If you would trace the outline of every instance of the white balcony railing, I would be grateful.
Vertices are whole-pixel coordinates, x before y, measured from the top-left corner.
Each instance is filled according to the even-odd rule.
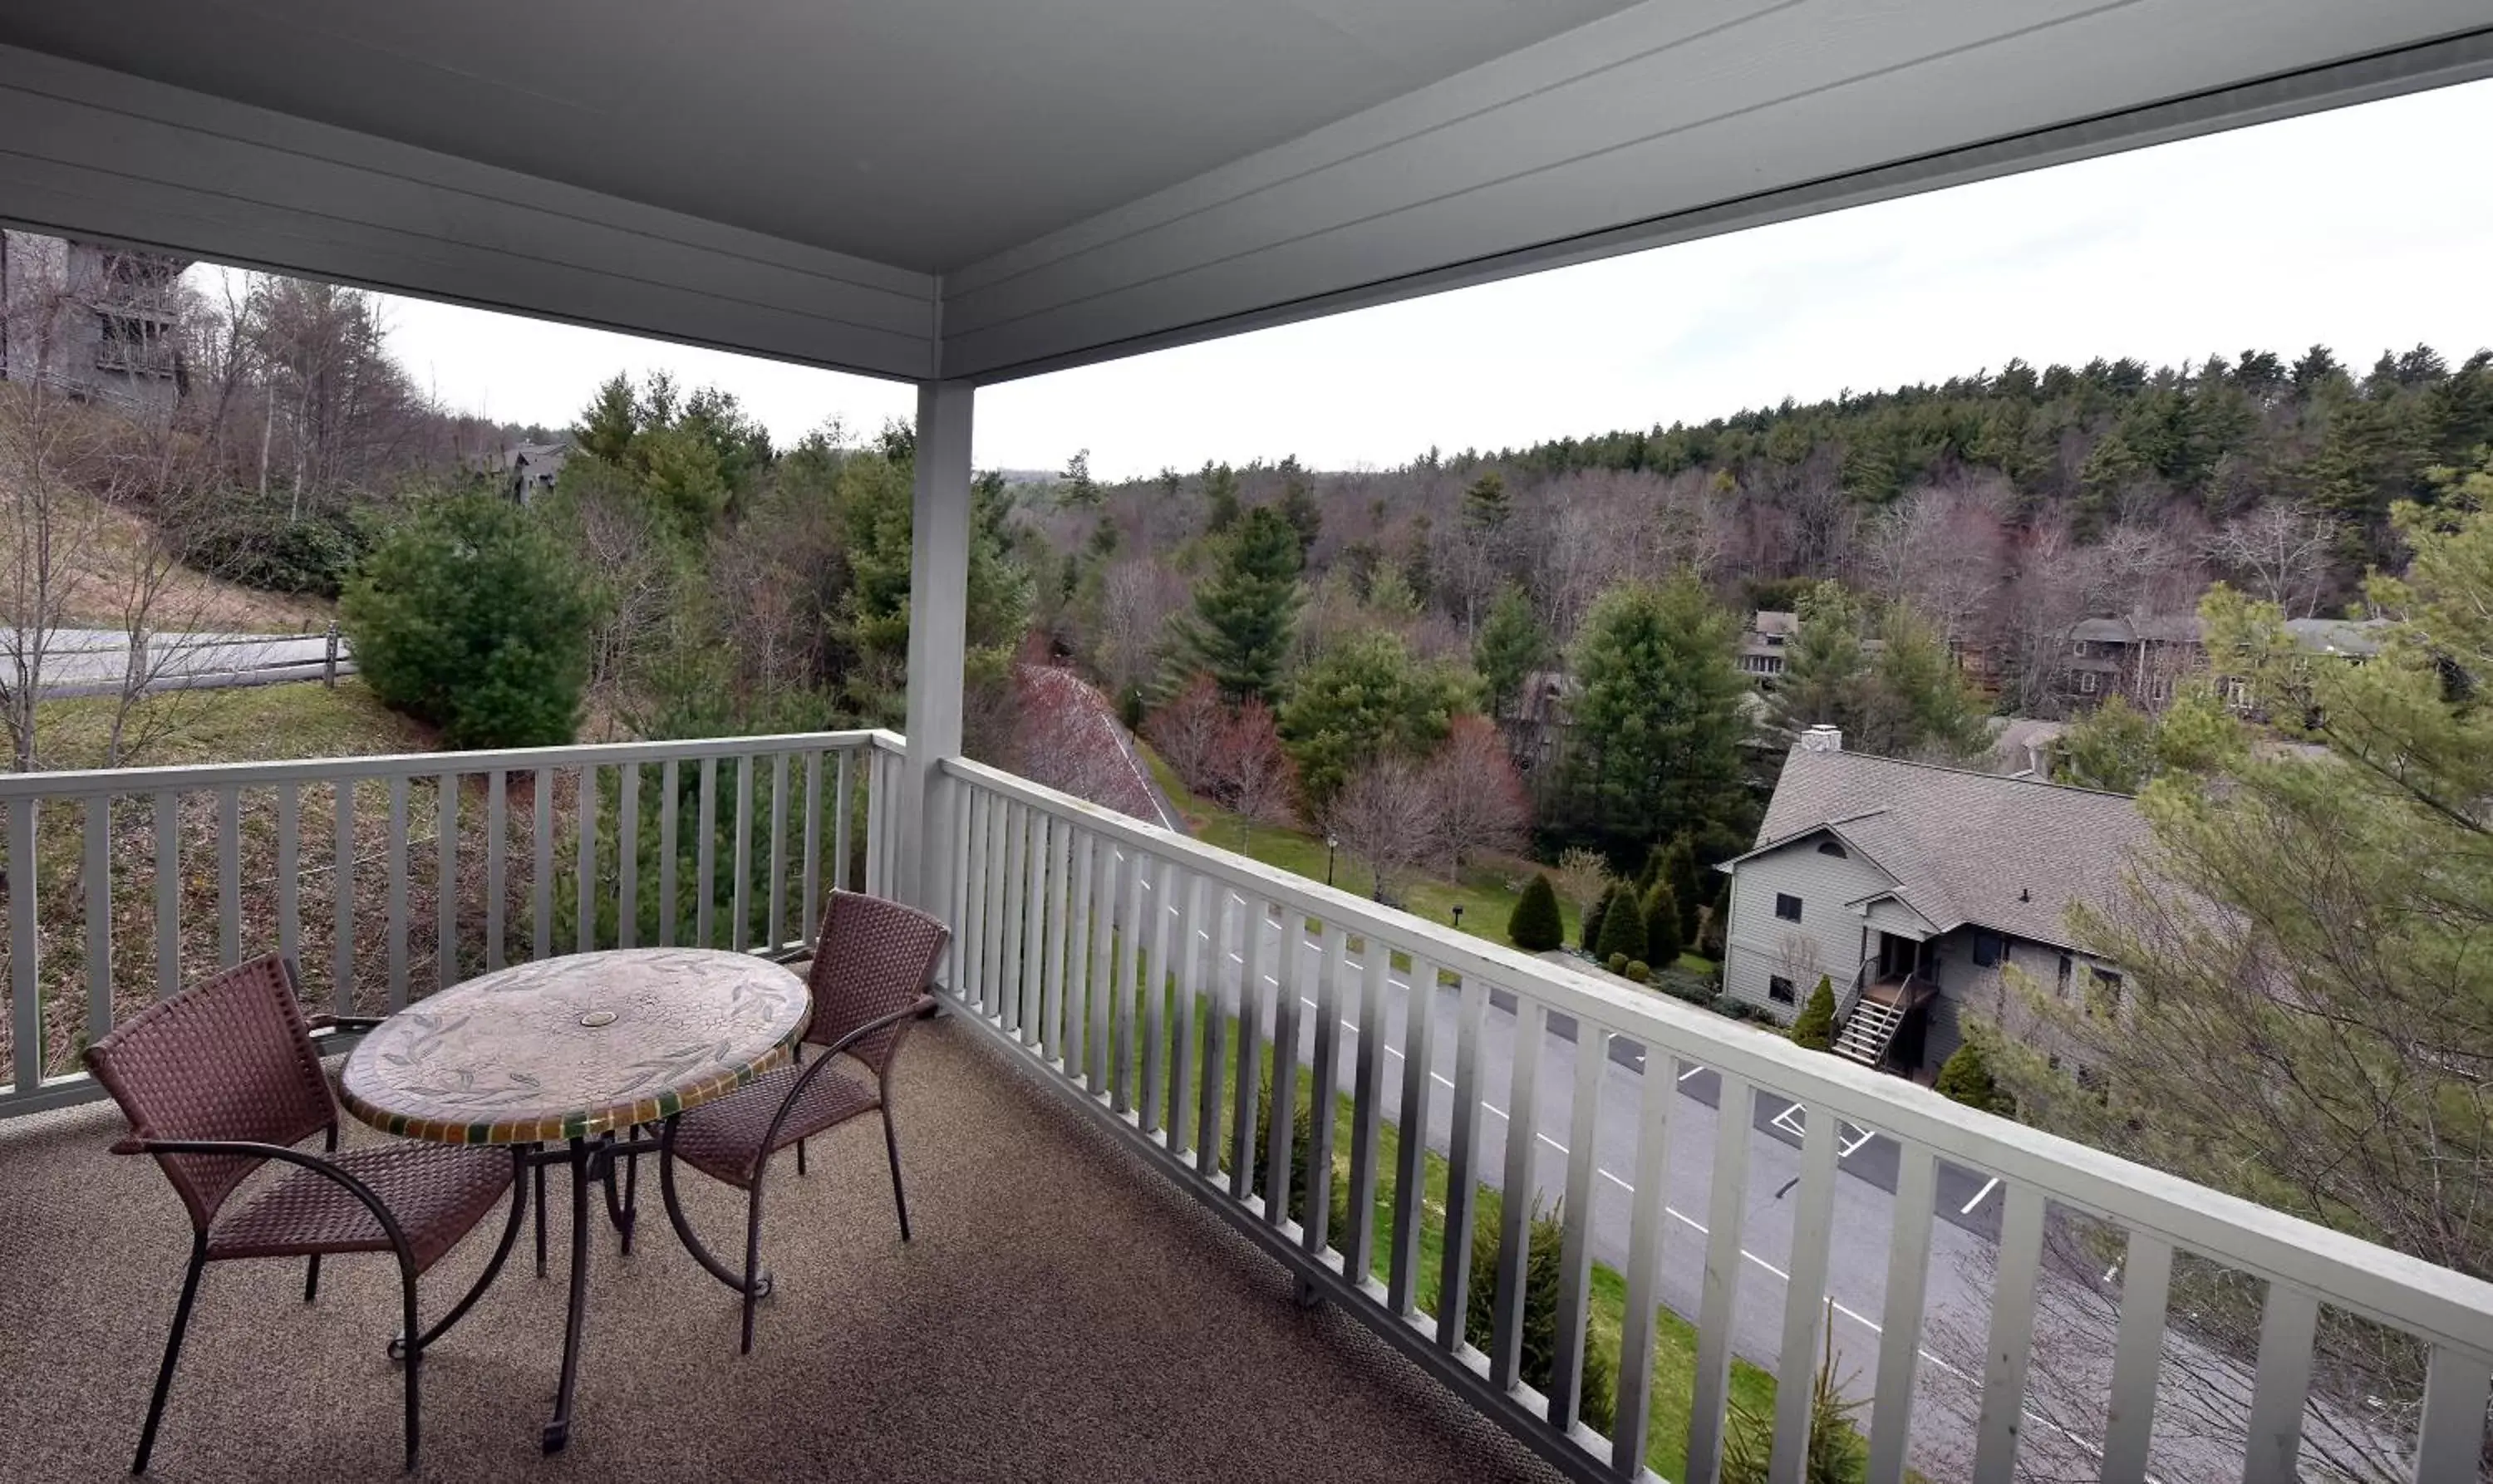
[[[1712,1479],[1724,1439],[1746,1225],[1769,1198],[1747,1188],[1760,1093],[1791,1106],[1775,1118],[1800,1142],[1781,1318],[1772,1477],[1799,1479],[1834,1242],[1876,1242],[1881,1234],[1838,1228],[1840,1163],[1875,1135],[1893,1142],[1897,1157],[1869,1423],[1870,1479],[1894,1484],[1907,1477],[1937,1185],[1946,1167],[1983,1178],[1976,1200],[2002,1202],[1986,1340],[1965,1377],[1980,1393],[1969,1443],[1971,1478],[2008,1481],[2029,1420],[2027,1400],[2049,1209],[2123,1238],[2117,1340],[2103,1356],[2102,1434],[2075,1440],[2112,1481],[2147,1479],[2167,1351],[2238,1369],[2239,1408],[2225,1471],[2255,1481],[2294,1478],[2313,1379],[2315,1326],[2324,1305],[2412,1336],[2430,1354],[2419,1415],[2389,1450],[2392,1466],[2428,1484],[2478,1477],[2493,1367],[2493,1286],[2011,1122],[1972,1113],[1919,1087],[1681,1005],[1457,933],[966,761],[945,765],[953,830],[951,989],[964,1010],[1193,1194],[1298,1269],[1305,1290],[1340,1303],[1576,1477],[1644,1477],[1650,1408],[1673,1120],[1694,1115],[1679,1087],[1701,1067],[1720,1080],[1702,1221],[1679,1217],[1703,1244],[1688,1436],[1689,1477]],[[1533,1190],[1536,1159],[1564,1159],[1556,1363],[1544,1391],[1519,1375],[1527,1202],[1504,1200],[1490,1333],[1465,1327],[1476,1187]],[[1614,1421],[1607,1437],[1577,1421],[1598,1210],[1629,1202]],[[2264,1283],[2256,1356],[2230,1358],[2196,1348],[2167,1308],[2178,1254]],[[1312,1118],[1300,1221],[1292,1220],[1290,1132],[1301,1074],[1348,1102],[1347,1227],[1334,1229],[1335,1118]],[[1442,1219],[1426,1194],[1429,1138],[1398,1138],[1392,1172],[1383,1171],[1387,1129],[1435,1130],[1444,1146]],[[1265,1088],[1274,1102],[1260,1187],[1251,1136]],[[1541,1083],[1543,1061],[1571,1062],[1572,1098]],[[1422,1291],[1423,1248],[1433,1233],[1443,1245],[1434,1291]],[[1486,1156],[1485,1113],[1505,1131],[1497,1166]],[[2218,1478],[2202,1457],[2162,1478]]]
[[[308,989],[345,1014],[395,1011],[416,991],[572,947],[692,944],[746,949],[809,940],[826,884],[886,890],[895,835],[887,821],[900,740],[888,732],[851,732],[0,776],[6,825],[8,1044],[0,1116],[94,1095],[75,1054],[123,1015],[214,967],[276,949],[301,964]]]

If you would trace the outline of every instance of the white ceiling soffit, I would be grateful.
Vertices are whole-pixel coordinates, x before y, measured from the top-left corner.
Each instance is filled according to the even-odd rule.
[[[2236,126],[2493,74],[2493,8],[2480,0],[1652,0],[945,277],[943,373],[979,381],[1008,378]]]
[[[676,0],[446,0],[370,10],[296,0],[0,0],[0,221],[876,375],[1007,378],[2146,143],[2493,74],[2493,11],[2484,0],[1649,0],[1623,9],[1613,0],[1020,0],[1061,38],[969,0],[708,0],[689,14]],[[555,20],[598,37],[589,61],[531,40]],[[586,130],[565,113],[595,105],[606,125]]]

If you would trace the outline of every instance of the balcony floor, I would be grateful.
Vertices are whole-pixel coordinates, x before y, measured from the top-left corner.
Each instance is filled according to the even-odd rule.
[[[423,1476],[443,1479],[572,1476],[603,1484],[697,1478],[1065,1479],[1549,1480],[1550,1470],[1342,1314],[1297,1309],[1285,1272],[1021,1073],[973,1027],[941,1022],[921,1028],[904,1058],[897,1100],[916,1240],[898,1242],[874,1122],[862,1119],[815,1143],[809,1179],[785,1161],[773,1174],[764,1250],[778,1291],[762,1304],[755,1354],[737,1357],[736,1297],[698,1270],[668,1231],[646,1163],[641,1239],[627,1261],[600,1214],[573,1444],[549,1461],[535,1447],[559,1363],[569,1192],[553,1172],[550,1277],[533,1278],[526,1236],[495,1291],[427,1357]],[[110,1479],[127,1468],[188,1248],[179,1202],[151,1163],[105,1153],[122,1124],[107,1105],[0,1123],[0,1361],[13,1421],[0,1432],[0,1480]],[[394,1267],[370,1257],[327,1263],[317,1305],[301,1303],[299,1262],[239,1261],[210,1267],[149,1477],[161,1479],[400,1478],[399,1379],[382,1347],[397,1325]],[[499,1221],[492,1217],[424,1281],[428,1318],[452,1300],[489,1254]],[[685,1185],[695,1225],[724,1250],[740,1230],[740,1197],[695,1175]]]

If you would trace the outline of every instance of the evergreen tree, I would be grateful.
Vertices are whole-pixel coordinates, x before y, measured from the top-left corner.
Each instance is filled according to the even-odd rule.
[[[1976,1041],[1967,1040],[1944,1061],[1934,1083],[1934,1091],[1965,1106],[2003,1116],[2014,1116],[2015,1100],[1998,1086],[1986,1057]]]
[[[1697,920],[1700,907],[1706,904],[1706,896],[1692,844],[1686,834],[1674,837],[1667,852],[1662,879],[1667,884],[1677,906],[1681,943],[1694,944],[1697,935]],[[1661,965],[1671,961],[1657,959],[1654,963]]]
[[[1277,511],[1262,506],[1245,515],[1220,550],[1216,573],[1196,587],[1193,610],[1182,631],[1180,676],[1208,671],[1232,700],[1255,697],[1270,700],[1275,695],[1300,603],[1301,555],[1297,536]]]
[[[1068,460],[1058,486],[1058,501],[1066,507],[1085,508],[1097,504],[1102,496],[1102,490],[1090,473],[1087,448],[1075,453]]]
[[[1605,887],[1593,905],[1585,914],[1580,925],[1580,945],[1587,954],[1598,954],[1602,925],[1621,889],[1617,882],[1611,882]]]
[[[1601,918],[1601,933],[1593,949],[1594,957],[1606,963],[1617,954],[1631,960],[1643,958],[1647,950],[1649,935],[1640,905],[1632,891],[1622,887],[1614,893]]]
[[[1658,880],[1650,890],[1643,905],[1647,933],[1646,949],[1640,956],[1651,965],[1668,966],[1676,964],[1685,941],[1680,925],[1680,908],[1667,882]]]
[[[1982,699],[1935,627],[1907,604],[1891,604],[1877,626],[1881,648],[1871,664],[1870,686],[1864,712],[1857,720],[1863,749],[1883,756],[1959,761],[1980,755],[1990,743]]]
[[[1537,874],[1519,898],[1511,915],[1508,930],[1510,941],[1523,951],[1539,953],[1556,949],[1563,944],[1563,922],[1554,888],[1546,874]]]
[[[1315,498],[1312,477],[1301,467],[1294,456],[1283,459],[1280,468],[1284,483],[1277,509],[1296,536],[1302,562],[1310,553],[1321,530],[1322,511]]]
[[[1665,584],[1630,583],[1612,588],[1596,601],[1582,627],[1575,668],[1583,688],[1575,707],[1576,730],[1571,792],[1587,824],[1615,836],[1650,840],[1717,823],[1737,827],[1749,818],[1740,748],[1748,729],[1742,703],[1747,691],[1732,662],[1733,622],[1691,577]]]
[[[1562,1210],[1541,1210],[1536,1199],[1527,1223],[1518,1373],[1522,1382],[1547,1392],[1554,1378],[1557,1361],[1557,1315],[1565,1286],[1563,1256],[1565,1233]],[[1493,1343],[1497,1279],[1503,1236],[1502,1198],[1499,1193],[1483,1187],[1477,1203],[1470,1278],[1465,1290],[1464,1337],[1485,1350]],[[1614,1419],[1614,1386],[1608,1351],[1598,1344],[1583,1346],[1577,1417],[1598,1431],[1608,1432]]]
[[[1465,490],[1462,510],[1465,527],[1476,535],[1492,535],[1504,529],[1511,515],[1511,504],[1503,475],[1494,468],[1486,472]]]
[[[1508,715],[1532,671],[1541,666],[1548,646],[1528,598],[1518,584],[1506,584],[1491,605],[1474,643],[1474,664],[1487,689],[1489,711],[1494,718]]]
[[[1474,694],[1469,677],[1443,666],[1415,659],[1398,634],[1378,630],[1355,634],[1325,651],[1298,678],[1277,719],[1308,804],[1320,815],[1357,768],[1383,756],[1423,758],[1444,738],[1455,716],[1468,709]]]
[[[1832,1051],[1836,1032],[1836,1001],[1830,976],[1822,974],[1788,1030],[1794,1044],[1810,1050]]]
[[[1786,648],[1786,665],[1770,699],[1774,727],[1788,741],[1797,740],[1811,726],[1827,725],[1842,728],[1848,737],[1860,737],[1872,687],[1871,663],[1862,643],[1862,616],[1858,606],[1842,584],[1830,580],[1817,583],[1800,600],[1798,632]]]
[[[1216,536],[1227,532],[1238,522],[1242,514],[1238,491],[1238,478],[1229,464],[1207,463],[1199,477],[1205,497],[1207,533]]]

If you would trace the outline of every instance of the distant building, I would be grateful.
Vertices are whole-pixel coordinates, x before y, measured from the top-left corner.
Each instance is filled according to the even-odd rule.
[[[2149,714],[2162,712],[2184,681],[2215,673],[2200,619],[2187,614],[2134,617],[2090,617],[2074,624],[2068,632],[2062,697],[2072,710],[2088,710],[2118,695]],[[2299,647],[2311,653],[2359,663],[2379,653],[2385,619],[2289,619],[2283,627]],[[2256,702],[2239,677],[2224,678],[2226,699],[2237,711],[2255,712]]]
[[[42,383],[75,397],[107,401],[129,412],[167,413],[186,390],[188,370],[182,352],[180,278],[191,259],[80,240],[0,230],[0,379]]]
[[[571,452],[569,443],[524,444],[503,450],[497,457],[498,471],[502,491],[522,506],[532,504],[536,498],[554,488]]]
[[[1842,1025],[1837,1049],[1855,1059],[1927,1081],[1962,1042],[1961,1013],[1967,1005],[2003,1024],[2021,1019],[2004,976],[2012,965],[2031,983],[2065,997],[2090,993],[2118,999],[2119,968],[2072,939],[2066,917],[2073,903],[2107,907],[2148,826],[2129,797],[2012,777],[1847,753],[1834,727],[1806,734],[1787,758],[1754,849],[1718,867],[1729,875],[1724,993],[1789,1021],[1822,974],[1835,985]]]
[[[1786,649],[1799,632],[1799,616],[1789,611],[1761,609],[1753,613],[1747,629],[1743,634],[1737,662],[1740,669],[1761,688],[1770,688],[1786,668]]]

